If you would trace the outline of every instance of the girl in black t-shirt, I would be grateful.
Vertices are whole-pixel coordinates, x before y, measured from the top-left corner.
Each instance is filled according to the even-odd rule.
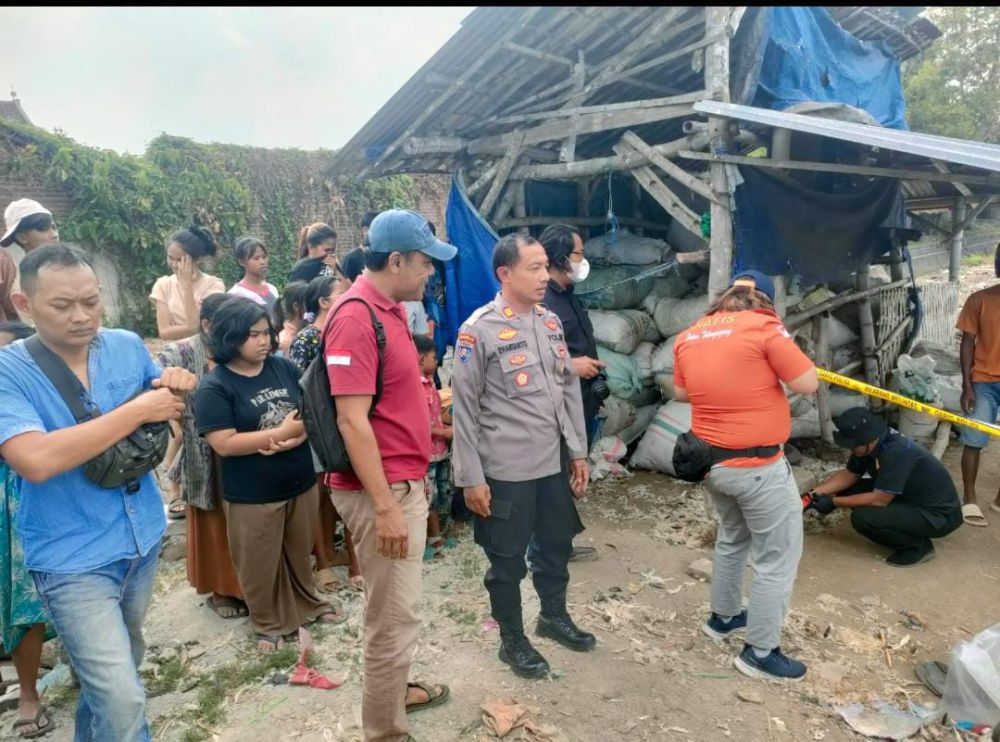
[[[276,333],[265,308],[249,299],[234,297],[221,304],[212,322],[210,340],[217,367],[203,378],[193,401],[198,431],[220,457],[224,503],[231,554],[250,613],[260,649],[270,651],[282,648],[285,638],[296,635],[299,627],[314,620],[337,623],[345,619],[340,610],[318,598],[313,590],[310,557],[313,541],[313,517],[319,506],[312,461],[302,421],[298,418],[299,372],[292,362],[274,356]]]

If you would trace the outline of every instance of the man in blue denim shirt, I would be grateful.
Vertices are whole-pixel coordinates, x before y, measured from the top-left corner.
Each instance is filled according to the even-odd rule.
[[[100,329],[103,308],[98,280],[86,255],[72,245],[50,244],[33,251],[21,263],[21,290],[12,298],[20,314],[32,317],[41,343],[62,358],[84,385],[84,403],[101,411],[98,417],[78,425],[65,402],[20,341],[0,351],[0,454],[22,478],[19,526],[28,567],[83,686],[76,717],[76,742],[143,742],[150,739],[145,716],[145,693],[137,672],[144,650],[142,622],[151,600],[160,541],[166,527],[162,501],[151,473],[143,476],[136,487],[103,488],[86,479],[81,466],[144,424],[179,418],[184,407],[182,395],[194,389],[195,376],[181,369],[159,369],[138,336],[128,331]],[[152,388],[150,392],[128,401],[135,392]]]

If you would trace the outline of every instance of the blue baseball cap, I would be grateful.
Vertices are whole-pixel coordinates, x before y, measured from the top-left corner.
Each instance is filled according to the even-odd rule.
[[[753,270],[746,270],[739,273],[731,280],[730,287],[738,285],[751,287],[764,294],[773,302],[775,295],[775,290],[774,285],[770,277],[760,272]]]
[[[405,252],[419,251],[437,260],[448,261],[455,257],[457,250],[454,246],[437,239],[431,231],[428,220],[414,211],[399,209],[392,209],[379,213],[371,223],[368,234],[369,250],[378,253]]]

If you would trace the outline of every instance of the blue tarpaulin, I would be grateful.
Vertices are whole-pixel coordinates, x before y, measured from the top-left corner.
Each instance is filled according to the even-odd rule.
[[[812,177],[811,182],[746,167],[739,169],[745,181],[735,192],[734,234],[735,248],[734,271],[752,268],[771,274],[788,271],[811,283],[842,277],[890,249],[889,230],[907,226],[894,217],[900,197],[898,181],[877,180],[848,187],[848,178],[826,174]],[[861,41],[840,27],[823,7],[767,7],[749,8],[734,42],[733,65],[733,95],[739,102],[779,111],[801,102],[841,102],[867,111],[884,127],[906,129],[904,101],[898,60],[882,42]],[[813,144],[810,158],[835,161],[844,145],[829,139]]]
[[[447,342],[454,346],[461,325],[471,313],[494,298],[500,287],[492,271],[492,255],[498,236],[480,215],[453,178],[445,215],[448,241],[459,249],[457,256],[445,264],[445,278],[446,300],[445,317]]]
[[[899,63],[885,43],[859,40],[841,27],[823,7],[791,7],[769,6],[748,11],[755,14],[743,20],[737,40],[739,47],[734,54],[734,95],[740,102],[774,110],[783,110],[795,104],[808,101],[844,103],[867,111],[882,125],[890,128],[907,129]]]

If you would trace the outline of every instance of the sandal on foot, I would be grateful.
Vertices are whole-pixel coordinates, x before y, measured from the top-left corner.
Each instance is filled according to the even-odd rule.
[[[280,635],[271,635],[256,633],[255,636],[258,650],[264,652],[274,652],[279,651],[285,647],[285,638]],[[270,645],[269,648],[261,645]]]
[[[406,713],[411,713],[420,710],[436,707],[446,702],[450,694],[450,690],[448,686],[444,684],[436,686],[421,682],[417,681],[407,683],[408,688],[413,687],[424,691],[428,695],[428,700],[420,703],[410,703],[406,704]]]
[[[440,560],[444,558],[443,550],[445,546],[445,542],[443,538],[439,538],[433,543],[428,543],[425,547],[423,557],[423,561],[427,562]]]
[[[167,517],[171,520],[182,520],[186,518],[186,514],[187,506],[185,502],[182,498],[176,498],[169,503]]]
[[[56,726],[44,705],[40,705],[38,710],[33,718],[25,718],[16,720],[13,724],[13,732],[23,739],[30,739],[40,737],[52,731]],[[21,729],[32,725],[36,727],[33,731],[18,731]]]
[[[317,570],[314,574],[314,582],[317,590],[325,593],[337,591],[342,585],[330,567]]]
[[[988,526],[988,522],[979,506],[974,503],[967,503],[962,506],[962,513],[964,522],[970,526],[984,527]]]
[[[212,609],[222,619],[227,620],[246,617],[250,614],[246,603],[236,598],[225,596],[217,596],[213,594],[208,597],[205,604]],[[223,615],[223,611],[227,609],[235,611],[227,615]]]
[[[330,603],[331,609],[320,614],[315,620],[315,622],[330,625],[335,625],[340,624],[347,620],[347,616],[343,611],[342,606],[337,603]]]

